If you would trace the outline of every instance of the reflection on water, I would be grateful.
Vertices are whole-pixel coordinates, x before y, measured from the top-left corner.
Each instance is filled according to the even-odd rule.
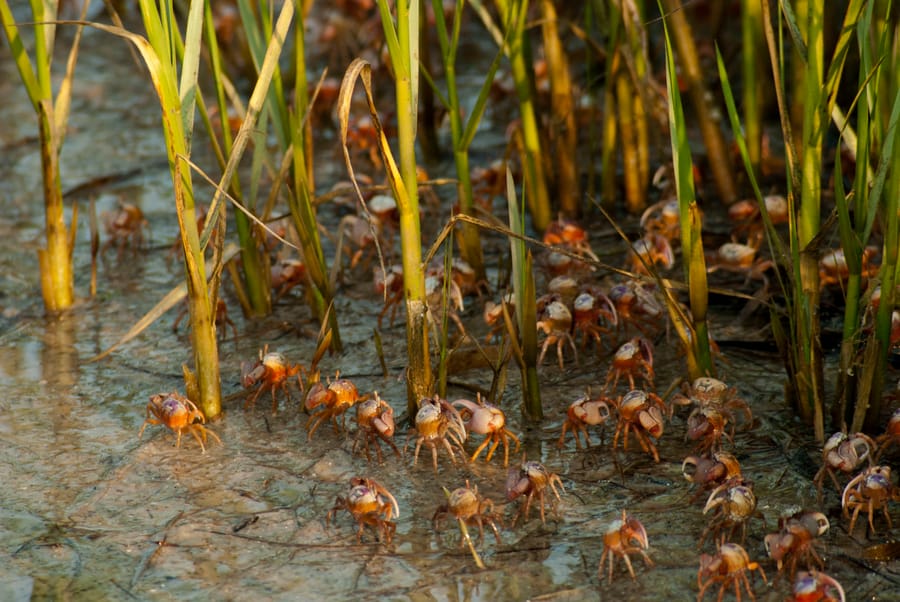
[[[44,328],[40,358],[41,379],[59,394],[64,394],[70,392],[77,382],[79,375],[79,355],[75,346],[76,324],[77,316],[71,312],[57,316],[49,317],[44,321]]]

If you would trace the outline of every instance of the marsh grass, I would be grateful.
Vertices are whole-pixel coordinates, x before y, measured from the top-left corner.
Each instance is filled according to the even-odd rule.
[[[41,288],[45,309],[49,312],[58,312],[70,308],[75,301],[72,259],[77,229],[77,205],[73,205],[70,226],[66,225],[63,201],[59,158],[65,138],[70,109],[72,88],[83,26],[78,24],[69,52],[64,75],[54,99],[52,77],[52,64],[56,43],[58,2],[46,2],[35,0],[30,1],[33,22],[28,24],[34,31],[33,59],[28,53],[7,0],[0,0],[0,24],[11,49],[14,60],[25,90],[37,116],[42,170],[46,246],[38,251]],[[83,20],[88,7],[85,1],[81,14]]]

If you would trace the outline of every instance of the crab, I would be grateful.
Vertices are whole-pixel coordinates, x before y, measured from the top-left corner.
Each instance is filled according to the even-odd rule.
[[[101,217],[103,221],[105,230],[109,238],[100,251],[102,255],[111,246],[115,245],[120,255],[127,244],[136,249],[140,247],[143,242],[143,231],[149,224],[140,208],[130,203],[120,202],[115,210],[103,213]]]
[[[279,388],[283,391],[288,401],[291,401],[291,395],[288,387],[289,379],[297,375],[298,385],[302,388],[302,382],[299,375],[304,371],[300,364],[290,364],[283,354],[276,352],[270,352],[266,344],[263,349],[259,351],[259,359],[253,366],[246,362],[241,363],[241,384],[245,389],[249,389],[255,385],[259,384],[255,392],[249,396],[244,405],[244,409],[253,408],[261,392],[267,389],[271,391],[273,414],[277,412],[278,404],[276,392]]]
[[[878,445],[876,456],[876,460],[892,445],[896,445],[900,446],[900,407],[892,413],[884,433],[876,438]],[[900,387],[900,382],[897,386]]]
[[[463,537],[460,541],[461,547],[468,535],[464,525],[477,526],[479,530],[479,541],[483,541],[484,535],[484,525],[486,524],[492,529],[498,546],[501,542],[498,523],[502,529],[502,521],[499,515],[493,514],[493,502],[479,494],[476,486],[472,487],[467,480],[466,485],[449,492],[447,498],[447,503],[439,506],[432,517],[432,521],[435,531],[439,531],[440,525],[443,519],[448,516],[453,516],[459,523]]]
[[[511,318],[514,314],[515,309],[513,293],[507,293],[501,299],[500,303],[495,303],[492,301],[486,301],[483,313],[483,318],[485,323],[490,329],[485,339],[485,343],[489,343],[496,337],[506,330],[506,324],[503,315],[503,307],[506,306],[507,310]]]
[[[235,324],[228,315],[227,303],[220,297],[217,298],[215,317],[215,324],[220,340],[224,340],[228,335],[227,327],[231,327],[234,337],[238,338],[238,332]],[[187,303],[185,303],[172,325],[173,332],[177,332],[181,321],[188,315],[189,307]]]
[[[664,405],[662,401],[656,394],[638,390],[630,390],[621,400],[618,405],[619,419],[613,441],[613,451],[617,448],[619,437],[623,435],[623,450],[627,452],[628,434],[632,431],[644,451],[651,454],[657,464],[660,460],[658,450],[649,437],[657,439],[662,435],[664,427]]]
[[[761,236],[765,230],[761,217],[760,205],[754,200],[742,200],[731,205],[728,210],[728,218],[734,225],[732,231],[732,238],[735,242],[742,237],[752,240]],[[787,223],[789,219],[789,213],[787,201],[783,195],[769,195],[764,198],[764,206],[772,224],[777,225]]]
[[[674,264],[674,254],[669,240],[664,236],[655,232],[647,232],[643,237],[634,241],[630,246],[626,260],[626,269],[636,274],[649,275],[657,265],[666,270],[670,269]]]
[[[454,444],[465,458],[465,452],[463,444],[467,436],[466,428],[458,410],[451,405],[448,401],[436,395],[432,398],[425,398],[420,401],[419,408],[415,417],[415,429],[411,430],[407,443],[407,448],[415,439],[415,447],[413,465],[417,463],[419,452],[423,444],[431,449],[434,469],[437,473],[437,449],[439,444],[447,450],[453,462],[456,463],[456,455],[453,448]]]
[[[633,326],[646,337],[660,330],[665,326],[666,314],[663,307],[657,299],[655,286],[635,281],[628,281],[614,286],[609,290],[608,297],[613,302],[617,312],[619,327],[623,332],[627,332],[629,326]]]
[[[813,480],[818,492],[818,498],[821,502],[823,483],[826,474],[830,477],[837,491],[843,491],[837,479],[836,470],[848,474],[855,472],[866,460],[871,468],[873,464],[872,454],[876,449],[876,444],[868,435],[861,433],[850,435],[843,432],[836,432],[825,442],[822,452],[822,466],[816,474]]]
[[[604,386],[604,391],[615,391],[619,379],[623,376],[627,377],[630,389],[635,389],[635,377],[640,376],[650,389],[654,388],[653,380],[654,376],[653,363],[653,345],[649,340],[643,337],[634,337],[620,346],[613,356]]]
[[[747,553],[743,547],[734,543],[722,543],[718,548],[716,555],[701,554],[700,565],[697,576],[699,589],[698,602],[704,599],[706,590],[715,583],[721,583],[718,594],[718,600],[721,601],[728,586],[733,584],[737,600],[741,600],[741,583],[752,600],[756,599],[750,584],[747,574],[755,570],[759,572],[764,582],[767,583],[765,572],[757,562],[751,562]]]
[[[700,546],[704,543],[707,537],[712,533],[714,541],[721,534],[723,542],[725,538],[724,530],[729,529],[729,539],[739,530],[741,534],[740,543],[746,539],[746,529],[747,523],[756,513],[757,500],[750,483],[738,477],[722,483],[710,493],[703,511],[704,515],[713,510],[715,511],[709,524],[701,535]]]
[[[796,513],[788,517],[779,518],[779,532],[766,535],[764,539],[766,550],[770,558],[776,561],[779,572],[788,566],[788,574],[795,575],[798,562],[804,562],[809,569],[814,562],[820,570],[824,567],[824,562],[815,549],[817,539],[825,534],[830,526],[827,517],[819,512],[808,511]]]
[[[846,597],[841,584],[833,578],[823,572],[813,571],[811,572],[801,572],[796,575],[792,589],[792,595],[787,602],[846,602]]]
[[[843,286],[849,277],[850,271],[845,253],[841,248],[826,251],[819,260],[819,284],[822,289],[831,286]],[[878,274],[879,267],[871,263],[872,258],[876,255],[878,251],[876,247],[868,246],[863,249],[860,257],[861,267],[861,276],[864,281]]]
[[[333,507],[326,515],[326,525],[331,522],[339,510],[347,510],[357,522],[357,542],[361,543],[365,526],[369,525],[375,529],[383,543],[389,544],[396,530],[396,524],[389,519],[399,517],[399,507],[395,498],[388,490],[374,479],[366,477],[357,476],[350,479],[350,489],[346,498],[338,496]]]
[[[545,490],[550,489],[557,501],[561,500],[557,485],[560,490],[564,491],[563,483],[559,476],[551,472],[538,461],[526,461],[523,457],[523,461],[519,468],[511,467],[508,471],[506,486],[506,496],[508,501],[512,501],[523,495],[525,499],[511,522],[515,524],[521,515],[524,521],[528,520],[532,501],[536,498],[539,502],[541,521],[545,525]]]
[[[758,259],[757,254],[760,240],[752,239],[746,244],[734,242],[723,243],[713,254],[706,256],[707,269],[709,273],[720,271],[745,275],[745,284],[752,279],[763,281],[764,285],[768,285],[768,278],[765,272],[775,267],[775,263],[770,259]]]
[[[728,420],[727,415],[714,406],[702,406],[696,408],[689,416],[687,420],[686,440],[698,441],[696,450],[701,453],[709,451],[714,452],[720,449],[722,436],[726,437],[733,443],[733,439],[725,430]]]
[[[429,318],[434,333],[437,337],[441,331],[441,322],[446,318],[453,322],[461,334],[465,336],[466,330],[457,312],[463,311],[464,305],[462,291],[452,277],[447,280],[442,267],[438,270],[432,270],[426,275],[424,285]]]
[[[682,393],[672,396],[669,412],[670,418],[674,413],[675,407],[693,405],[700,408],[713,407],[726,416],[733,424],[735,420],[734,412],[742,411],[746,419],[745,428],[749,428],[753,421],[752,412],[748,403],[738,396],[736,387],[728,387],[723,381],[710,377],[698,377],[690,385],[682,384]]]
[[[645,528],[639,520],[630,516],[623,509],[621,518],[613,521],[608,527],[603,537],[604,547],[598,568],[598,579],[603,580],[603,569],[605,562],[609,562],[607,579],[610,583],[613,579],[614,563],[617,556],[623,559],[632,579],[636,581],[636,576],[629,556],[636,553],[641,555],[646,566],[653,567],[653,563],[646,551],[649,547],[648,538]]]
[[[540,318],[537,322],[537,328],[545,333],[546,337],[543,343],[538,361],[538,365],[542,364],[547,351],[551,345],[556,345],[559,366],[560,370],[564,369],[563,346],[568,341],[577,359],[577,352],[574,341],[570,332],[572,327],[572,314],[566,305],[560,301],[552,300],[543,310],[540,314]]]
[[[574,299],[573,304],[574,332],[582,334],[581,347],[585,348],[589,337],[593,339],[597,350],[602,349],[602,335],[609,335],[618,327],[618,318],[615,306],[608,296],[598,289],[593,287],[582,292]]]
[[[347,215],[340,219],[339,230],[342,240],[343,251],[350,256],[350,270],[355,269],[365,259],[362,267],[367,267],[372,259],[375,247],[382,234],[383,227],[381,221],[374,215],[369,216]]]
[[[190,399],[175,392],[152,395],[146,407],[146,418],[139,432],[140,439],[147,425],[163,425],[177,433],[176,447],[180,447],[181,439],[183,432],[187,431],[197,440],[201,447],[202,453],[205,453],[205,444],[208,435],[221,444],[221,440],[214,432],[204,425],[206,419],[204,415]]]
[[[356,404],[357,435],[353,448],[354,454],[361,444],[365,452],[367,460],[372,461],[369,452],[370,447],[374,446],[379,462],[383,461],[379,441],[384,442],[392,448],[396,455],[400,455],[399,450],[393,440],[395,426],[392,407],[380,397],[376,390],[372,397]]]
[[[860,510],[865,509],[868,514],[868,522],[870,531],[873,535],[877,532],[874,527],[873,518],[875,511],[880,509],[884,515],[889,529],[893,528],[887,505],[889,500],[900,500],[900,490],[891,482],[891,470],[889,466],[882,465],[870,467],[852,479],[843,490],[842,499],[842,508],[845,517],[852,515],[848,532],[852,534]]]
[[[397,310],[403,299],[404,291],[402,266],[393,263],[384,270],[376,269],[374,272],[374,288],[376,293],[384,297],[384,305],[378,316],[378,328],[381,329],[384,316],[390,309],[390,325],[393,325]]]
[[[579,255],[588,257],[596,261],[599,259],[593,252],[588,241],[588,235],[586,230],[576,222],[563,216],[559,216],[557,220],[550,222],[544,232],[543,237],[543,241],[545,245],[563,247]]]
[[[671,242],[677,240],[680,236],[680,209],[678,199],[667,199],[658,202],[648,207],[643,213],[640,220],[640,225],[645,232],[658,234]]]
[[[348,379],[340,378],[340,372],[337,372],[333,381],[329,380],[327,386],[319,381],[313,384],[306,397],[305,404],[305,409],[311,412],[321,405],[322,409],[312,414],[308,420],[306,427],[308,431],[308,439],[310,439],[317,428],[325,419],[331,419],[335,432],[339,432],[337,418],[342,417],[341,427],[345,427],[346,412],[354,405],[369,399],[369,395],[360,395],[356,385]]]
[[[276,300],[282,297],[295,287],[305,282],[307,278],[305,265],[299,259],[289,258],[282,258],[270,267],[270,285],[276,294]]]
[[[688,482],[698,486],[694,499],[705,491],[715,488],[727,481],[741,476],[741,468],[739,462],[732,454],[725,452],[718,452],[711,455],[689,456],[684,459],[682,466],[682,474]]]
[[[516,445],[515,452],[518,452],[520,443],[519,438],[505,427],[506,419],[502,410],[494,405],[483,401],[479,392],[476,402],[465,399],[457,399],[450,404],[459,410],[467,432],[480,434],[486,436],[482,443],[477,447],[470,460],[474,462],[484,449],[490,444],[492,444],[486,456],[486,463],[490,461],[501,442],[504,448],[504,466],[508,466],[510,439],[514,440]]]
[[[562,427],[562,432],[558,444],[559,448],[564,446],[566,433],[570,431],[575,440],[577,449],[581,448],[580,435],[584,435],[586,448],[591,446],[590,438],[587,426],[603,425],[610,417],[610,405],[615,406],[615,402],[602,396],[592,399],[588,394],[574,401],[568,408],[567,417]]]

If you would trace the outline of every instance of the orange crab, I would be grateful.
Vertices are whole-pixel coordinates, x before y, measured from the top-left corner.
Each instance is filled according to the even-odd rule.
[[[814,562],[820,570],[824,567],[824,562],[815,549],[817,539],[825,534],[830,526],[827,517],[819,512],[808,511],[796,513],[789,517],[783,517],[779,519],[779,533],[767,534],[763,540],[769,557],[776,561],[780,573],[786,566],[790,575],[795,575],[798,562],[804,561],[809,569]]]
[[[181,436],[184,431],[190,432],[200,445],[204,454],[207,436],[212,436],[217,442],[221,443],[221,439],[211,430],[203,425],[207,421],[203,414],[192,401],[176,392],[152,395],[146,407],[146,418],[139,432],[140,439],[147,425],[164,425],[177,433],[176,447],[180,447]]]
[[[423,444],[431,449],[434,469],[437,473],[437,447],[441,444],[447,451],[455,464],[456,456],[453,448],[454,444],[465,457],[463,445],[467,435],[465,426],[459,412],[446,400],[436,395],[434,397],[421,400],[415,419],[415,429],[410,431],[407,446],[415,440],[415,447],[413,465],[417,463],[418,455]]]
[[[480,454],[488,445],[492,444],[486,456],[486,463],[490,461],[498,446],[502,443],[504,448],[504,466],[508,466],[510,439],[514,440],[516,445],[515,452],[518,452],[520,443],[519,438],[505,427],[506,421],[505,415],[501,409],[494,405],[483,401],[479,392],[476,402],[465,399],[457,399],[450,404],[459,410],[467,432],[487,435],[471,457],[470,461],[474,462]]]
[[[586,448],[590,446],[590,438],[587,426],[603,425],[609,418],[611,413],[610,406],[615,407],[615,402],[602,396],[592,399],[588,394],[575,401],[569,406],[566,419],[562,427],[562,432],[558,444],[559,448],[564,446],[566,433],[570,431],[575,440],[577,449],[581,448],[580,434],[584,436]]]
[[[483,541],[484,533],[484,525],[486,524],[492,529],[498,546],[501,542],[498,524],[502,527],[502,521],[500,517],[493,513],[493,502],[479,494],[476,486],[471,486],[467,480],[465,486],[458,488],[448,494],[447,503],[438,507],[432,518],[433,528],[438,531],[442,520],[449,515],[457,519],[460,525],[460,531],[464,534],[459,544],[463,546],[467,532],[463,525],[477,526],[479,530],[479,541]]]
[[[120,202],[116,210],[102,213],[102,218],[106,232],[109,238],[100,251],[102,255],[111,246],[115,245],[120,255],[126,244],[136,249],[140,247],[143,241],[143,231],[149,224],[140,208],[130,203]]]
[[[506,496],[508,501],[512,501],[521,496],[525,495],[525,500],[511,522],[515,524],[519,516],[524,516],[523,520],[528,520],[531,503],[536,497],[539,503],[541,520],[545,524],[545,510],[544,491],[549,488],[559,502],[560,494],[556,487],[564,491],[563,483],[559,476],[551,472],[539,462],[533,461],[526,461],[523,457],[523,462],[519,468],[509,468],[506,485]]]
[[[722,543],[719,547],[716,555],[701,554],[700,565],[697,576],[699,589],[698,602],[704,599],[706,590],[715,583],[721,583],[717,599],[721,602],[729,585],[733,584],[737,600],[741,600],[741,591],[740,586],[742,582],[751,600],[756,599],[747,576],[747,572],[758,571],[764,582],[767,583],[765,572],[757,562],[751,562],[747,553],[743,547],[734,543]]]
[[[380,397],[376,390],[371,398],[356,405],[357,410],[356,419],[358,427],[356,439],[353,448],[354,454],[362,442],[367,460],[371,461],[369,450],[371,446],[375,447],[379,462],[383,461],[379,440],[388,444],[399,457],[400,452],[393,440],[395,426],[392,407]]]
[[[353,477],[350,481],[350,489],[346,498],[338,496],[333,507],[326,515],[326,524],[331,522],[339,510],[346,510],[351,514],[358,524],[357,535],[357,541],[361,542],[365,526],[369,525],[376,529],[382,542],[389,544],[396,530],[396,524],[389,519],[399,517],[399,507],[395,498],[389,491],[374,479],[363,477]]]
[[[662,401],[657,395],[640,390],[631,390],[621,400],[618,407],[619,413],[619,419],[613,441],[613,449],[616,449],[620,435],[623,436],[623,450],[627,452],[628,438],[629,433],[633,432],[643,450],[652,455],[657,464],[660,460],[658,450],[649,437],[657,439],[662,436],[664,425],[664,406]]]
[[[303,386],[299,376],[304,369],[298,364],[290,364],[282,353],[270,352],[267,344],[259,353],[259,359],[255,364],[251,365],[245,362],[241,363],[241,384],[245,389],[249,389],[255,385],[259,384],[255,392],[249,396],[244,405],[245,409],[253,407],[262,391],[266,389],[270,390],[272,395],[272,414],[277,413],[278,404],[276,392],[279,388],[283,391],[288,401],[292,400],[288,387],[289,379],[298,376],[298,386]]]
[[[631,517],[623,510],[621,518],[613,521],[609,526],[603,538],[604,547],[598,568],[598,576],[602,581],[604,564],[609,560],[608,575],[608,581],[612,582],[615,559],[618,556],[624,560],[631,578],[637,580],[631,561],[630,554],[639,553],[648,567],[654,567],[653,563],[646,551],[649,547],[647,533],[641,522],[635,518]]]
[[[653,346],[649,340],[643,337],[634,337],[619,347],[613,357],[604,386],[604,391],[615,391],[618,381],[623,375],[627,377],[630,389],[635,389],[635,377],[639,375],[650,389],[654,389]]]
[[[340,415],[342,419],[341,427],[345,428],[345,413],[355,404],[369,399],[369,395],[360,395],[356,386],[351,380],[340,378],[340,372],[337,372],[333,381],[329,380],[327,385],[320,382],[315,383],[310,389],[304,404],[307,411],[311,412],[321,406],[322,409],[312,414],[307,422],[308,440],[312,437],[315,431],[324,420],[331,419],[336,433],[339,432],[337,419]]]

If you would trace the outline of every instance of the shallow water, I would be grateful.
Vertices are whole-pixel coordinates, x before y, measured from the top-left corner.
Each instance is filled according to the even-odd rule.
[[[307,418],[291,403],[272,416],[265,394],[254,409],[243,410],[241,398],[227,400],[225,417],[210,426],[225,444],[211,442],[205,455],[189,437],[176,450],[173,434],[153,425],[138,439],[149,395],[181,388],[181,364],[189,359],[187,337],[170,329],[173,312],[103,362],[85,362],[111,344],[180,279],[180,270],[167,259],[175,231],[156,103],[139,67],[107,58],[125,48],[90,31],[79,65],[71,128],[62,157],[64,190],[99,176],[133,173],[94,191],[99,210],[111,209],[120,197],[141,206],[151,225],[150,250],[139,254],[108,252],[100,265],[99,294],[60,319],[43,317],[37,280],[36,250],[42,233],[38,153],[31,114],[5,48],[0,53],[0,145],[4,149],[0,177],[0,348],[0,472],[0,599],[216,599],[592,600],[688,600],[696,597],[697,541],[707,522],[681,474],[681,460],[692,451],[683,441],[684,414],[666,428],[657,465],[632,441],[628,453],[610,451],[613,428],[607,425],[603,443],[577,452],[570,439],[561,451],[556,444],[568,404],[604,379],[609,360],[584,353],[563,372],[549,359],[541,373],[546,419],[539,427],[522,424],[515,367],[502,402],[512,431],[521,435],[529,459],[539,459],[562,478],[566,493],[543,525],[539,518],[503,530],[501,546],[488,536],[480,549],[488,568],[478,570],[451,522],[435,535],[431,520],[445,493],[470,479],[509,519],[518,503],[504,504],[505,471],[500,462],[452,465],[442,451],[438,474],[433,473],[427,451],[414,467],[410,455],[378,465],[352,453],[352,436],[338,435],[325,424],[309,442],[304,427]],[[751,521],[746,549],[774,580],[776,567],[766,558],[761,537],[775,529],[779,514],[817,505],[810,479],[818,467],[818,450],[782,405],[783,372],[774,355],[725,345],[725,377],[752,406],[758,424],[752,432],[738,432],[734,448],[747,477],[753,481],[764,521]],[[346,353],[323,360],[322,372],[352,379],[363,393],[377,390],[400,414],[405,406],[402,326],[385,327],[382,332],[390,375],[383,377],[371,340],[380,303],[370,298],[368,279],[348,284],[338,306]],[[861,561],[863,547],[895,537],[878,518],[879,534],[868,540],[860,527],[849,537],[836,492],[828,492],[824,508],[833,526],[824,539],[827,571],[843,583],[850,600],[900,600],[900,564]],[[316,328],[299,296],[287,297],[272,318],[251,323],[235,317],[241,335],[221,345],[224,395],[238,392],[240,367],[265,343],[306,365],[312,356]],[[371,475],[395,494],[401,513],[392,545],[375,544],[372,530],[357,544],[355,522],[343,511],[327,526],[324,518],[355,474]],[[597,579],[602,533],[624,508],[643,522],[649,535],[652,571],[636,558],[637,582],[631,582],[620,565],[612,584]],[[663,340],[657,350],[657,381],[661,389],[682,373],[681,361]],[[85,294],[90,266],[84,211],[76,250],[77,292]],[[784,600],[788,587],[783,577],[773,587],[754,582],[759,600]],[[491,373],[482,369],[453,375],[454,382],[486,387]],[[477,330],[481,307],[473,298],[463,318]],[[472,395],[458,386],[450,398]]]

